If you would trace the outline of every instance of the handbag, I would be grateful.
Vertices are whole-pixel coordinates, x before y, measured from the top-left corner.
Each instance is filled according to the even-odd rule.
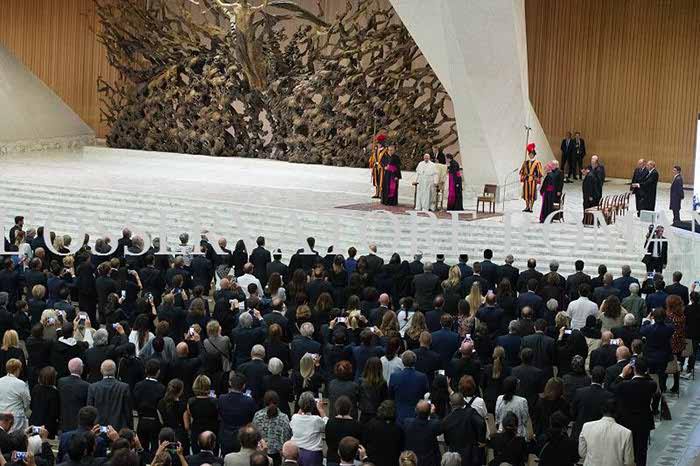
[[[666,370],[666,374],[675,374],[680,372],[680,366],[678,362],[676,357],[674,356],[672,360],[667,364]]]
[[[686,339],[685,342],[685,347],[681,355],[684,358],[689,358],[694,355],[693,339]]]

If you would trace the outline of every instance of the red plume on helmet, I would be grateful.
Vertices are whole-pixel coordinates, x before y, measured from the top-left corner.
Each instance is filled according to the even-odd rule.
[[[532,152],[534,151],[536,146],[535,143],[529,143],[526,148],[528,153]]]
[[[376,141],[379,142],[385,142],[386,138],[386,135],[382,134],[380,134],[376,137]]]

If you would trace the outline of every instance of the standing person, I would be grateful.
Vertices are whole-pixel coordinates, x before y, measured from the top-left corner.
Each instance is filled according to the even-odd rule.
[[[642,261],[646,266],[647,272],[651,272],[662,273],[667,264],[668,258],[668,243],[666,239],[663,235],[665,229],[661,226],[658,226],[655,231],[654,234],[647,238],[645,246],[646,252]]]
[[[416,169],[416,180],[413,184],[417,187],[415,211],[427,211],[431,210],[432,195],[435,187],[438,181],[435,165],[430,159],[430,154],[424,154],[423,159],[418,165]]]
[[[573,157],[575,165],[574,174],[574,179],[577,179],[577,175],[583,167],[583,160],[586,155],[586,151],[585,140],[581,137],[580,132],[576,131],[574,137],[574,157]]]
[[[634,171],[631,181],[630,190],[635,196],[635,207],[638,217],[639,217],[642,205],[642,193],[640,188],[633,186],[640,183],[647,177],[648,171],[645,160],[643,159],[639,159],[637,167]]]
[[[598,185],[598,197],[595,203],[598,203],[602,197],[603,187],[604,182],[606,177],[604,166],[600,163],[597,155],[592,155],[591,160],[590,171],[594,174]]]
[[[462,170],[452,154],[447,154],[446,158],[448,167],[447,168],[449,180],[448,193],[448,210],[460,211],[463,210],[463,187],[462,185],[463,181]]]
[[[384,177],[382,188],[381,204],[389,206],[394,206],[398,205],[399,187],[399,180],[402,178],[400,165],[401,165],[400,157],[396,152],[396,144],[390,144],[388,151],[389,160],[384,169]]]
[[[545,176],[540,189],[540,192],[542,196],[542,202],[539,222],[544,223],[546,219],[554,210],[554,204],[556,200],[556,183],[555,174],[552,173],[552,167],[550,163],[545,166]]]
[[[432,159],[437,163],[444,165],[446,164],[446,160],[445,155],[441,148],[437,146],[433,146],[433,152],[431,155],[431,159]]]
[[[554,159],[550,163],[552,167],[552,174],[554,178],[554,183],[556,195],[555,202],[560,203],[561,197],[563,190],[564,179],[563,178],[563,173],[560,168],[558,160]]]
[[[612,399],[606,401],[603,406],[603,415],[602,419],[585,423],[579,438],[579,455],[584,461],[584,466],[595,466],[599,465],[614,466],[627,466],[635,463],[633,452],[632,432],[615,421],[616,402]]]
[[[535,159],[536,156],[535,143],[532,143],[527,146],[527,158],[523,163],[520,170],[520,180],[523,184],[522,199],[525,200],[526,206],[523,212],[531,212],[537,196],[537,187],[541,182],[543,175],[543,170],[541,162]]]
[[[265,287],[267,283],[267,265],[272,262],[271,254],[269,250],[265,249],[265,239],[263,236],[259,236],[256,241],[257,246],[251,253],[248,260],[253,264],[254,268],[253,275],[259,280],[263,287]]]
[[[101,381],[91,384],[88,391],[87,405],[96,407],[98,411],[98,416],[97,420],[100,425],[109,425],[118,430],[124,427],[133,428],[133,404],[131,399],[130,388],[128,384],[119,381],[115,378],[116,372],[116,365],[113,360],[107,359],[101,365],[100,370],[103,377]]]
[[[582,171],[583,184],[582,185],[583,194],[584,224],[591,225],[594,223],[594,219],[593,214],[585,213],[586,209],[595,207],[598,203],[601,197],[598,182],[593,172],[591,172],[589,167],[585,167]]]
[[[379,199],[382,192],[382,187],[384,175],[384,168],[386,164],[384,163],[387,153],[387,149],[385,145],[386,137],[384,134],[379,134],[376,138],[376,142],[373,147],[369,162],[369,167],[372,171],[372,183],[375,189],[375,194],[372,198]]]
[[[293,415],[290,424],[293,435],[291,440],[299,447],[299,464],[306,466],[322,466],[324,458],[323,453],[323,437],[328,419],[322,401],[315,402],[315,395],[311,392],[306,391],[301,394],[298,401],[299,407],[299,412]],[[319,414],[314,414],[315,409]]]
[[[564,181],[565,183],[569,183],[573,182],[570,179],[575,172],[574,170],[575,166],[574,159],[574,146],[571,132],[566,132],[566,138],[562,140],[561,145],[561,167],[562,173],[565,173],[567,162],[569,165],[569,169]]]
[[[641,181],[631,185],[632,188],[637,188],[641,191],[642,207],[640,210],[655,211],[656,194],[656,190],[659,178],[659,174],[656,170],[656,166],[655,162],[651,160],[647,162],[647,176]]]
[[[61,411],[59,397],[59,393],[56,387],[57,372],[53,367],[47,366],[40,371],[38,380],[38,384],[33,387],[31,399],[31,408],[32,412],[29,421],[30,425],[37,426],[43,426],[48,432],[49,438],[54,439],[58,431]]]
[[[683,179],[681,175],[681,167],[676,164],[673,168],[674,177],[672,183],[670,193],[670,208],[673,213],[673,225],[680,223],[680,217],[681,203],[684,198]]]
[[[0,378],[0,412],[5,413],[11,413],[14,417],[14,423],[12,427],[11,432],[17,431],[22,432],[28,427],[27,414],[30,408],[31,396],[26,382],[22,381],[19,377],[22,371],[22,363],[17,359],[10,359],[6,364],[6,376]]]

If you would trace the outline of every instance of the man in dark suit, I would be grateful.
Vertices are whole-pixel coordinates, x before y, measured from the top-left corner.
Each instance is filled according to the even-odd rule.
[[[5,260],[0,263],[1,270],[0,271],[0,292],[6,292],[8,296],[7,310],[13,314],[16,310],[15,305],[22,293],[24,277],[15,267],[14,263],[10,258],[5,258]]]
[[[575,168],[573,172],[573,177],[575,180],[583,167],[583,160],[586,155],[586,149],[585,140],[581,137],[580,132],[576,131],[574,137],[574,149],[573,160],[575,164]]]
[[[166,286],[170,288],[174,287],[173,281],[174,277],[178,275],[182,276],[183,280],[182,288],[188,292],[191,290],[192,286],[191,274],[185,267],[185,261],[183,256],[177,256],[174,261],[173,266],[166,271],[165,278]]]
[[[481,268],[481,276],[488,281],[488,289],[495,290],[498,283],[498,266],[492,262],[493,255],[493,251],[490,249],[485,249],[483,253],[484,259],[480,264]]]
[[[676,164],[673,168],[674,177],[670,189],[670,208],[673,213],[673,224],[676,225],[680,223],[680,213],[682,201],[684,198],[683,179],[681,175],[681,167]]]
[[[634,186],[640,183],[645,180],[648,174],[648,171],[646,163],[644,159],[639,159],[637,169],[636,167],[634,171],[630,186],[630,191],[634,194],[635,198],[635,206],[638,218],[642,209],[642,192],[640,188]]]
[[[379,307],[371,310],[369,316],[369,321],[372,326],[380,326],[383,318],[385,314],[389,311],[390,298],[388,294],[384,293],[379,296]]]
[[[603,388],[603,383],[605,376],[605,369],[600,366],[594,366],[591,372],[591,385],[577,389],[571,401],[571,416],[574,421],[571,438],[578,438],[584,423],[601,419],[603,414],[602,408],[607,400],[614,398],[614,394]]]
[[[145,372],[146,378],[136,384],[133,392],[134,404],[139,417],[139,421],[137,427],[137,434],[142,446],[146,451],[155,452],[158,448],[158,437],[162,427],[157,410],[158,403],[163,397],[165,393],[165,386],[158,381],[160,370],[160,364],[158,360],[154,359],[149,359],[145,365]]]
[[[422,254],[415,254],[413,261],[409,263],[409,269],[412,277],[416,277],[414,276],[424,273],[424,267],[422,261],[421,263],[422,258]]]
[[[665,292],[669,295],[676,295],[680,297],[683,301],[686,306],[689,304],[689,289],[685,286],[680,283],[683,277],[683,273],[679,271],[675,271],[672,277],[673,283],[665,288]]]
[[[42,260],[37,257],[35,257],[30,260],[29,265],[29,269],[25,271],[24,275],[25,279],[25,283],[27,290],[27,294],[31,294],[33,287],[37,285],[47,286],[47,279],[46,275],[43,270],[43,264]]]
[[[426,400],[419,400],[415,408],[415,418],[410,418],[404,419],[402,427],[404,432],[404,441],[406,445],[412,445],[412,449],[417,456],[420,465],[433,466],[440,466],[440,448],[437,438],[442,432],[439,419],[430,419],[431,411],[431,404]]]
[[[207,464],[214,466],[223,466],[224,462],[223,458],[216,456],[213,452],[216,447],[216,434],[210,431],[206,431],[199,434],[198,441],[200,452],[186,457],[186,459],[188,466],[200,466]]]
[[[212,261],[208,259],[203,253],[199,255],[194,255],[190,264],[190,270],[192,277],[192,287],[201,286],[204,288],[204,295],[208,297],[210,290],[212,280],[214,276],[214,267]],[[202,253],[206,252],[206,246],[199,246]]]
[[[555,189],[555,202],[560,202],[563,190],[564,180],[564,175],[559,167],[559,163],[556,159],[551,162],[552,167],[551,174],[553,185]]]
[[[461,283],[462,291],[463,295],[468,295],[471,291],[472,286],[475,282],[479,282],[482,296],[485,296],[488,290],[491,289],[488,280],[481,276],[481,266],[480,262],[473,262],[473,271],[472,275],[468,277],[463,279]]]
[[[264,397],[263,378],[269,373],[267,365],[264,360],[265,358],[265,348],[259,344],[253,347],[251,351],[251,360],[237,367],[236,371],[246,377],[246,386],[251,392],[252,397],[262,406],[263,395]]]
[[[516,300],[516,304],[517,316],[521,315],[523,308],[530,307],[534,313],[534,318],[539,318],[544,315],[543,304],[543,299],[535,293],[539,282],[532,278],[527,285],[527,291],[520,294]]]
[[[404,365],[404,369],[393,373],[389,382],[389,397],[394,400],[396,405],[397,423],[402,423],[405,418],[414,417],[416,404],[430,389],[427,376],[424,374],[415,370],[416,356],[412,351],[407,350],[400,356]]]
[[[292,369],[299,370],[299,363],[301,359],[306,353],[315,354],[320,354],[322,348],[320,343],[312,339],[314,332],[313,324],[306,322],[300,327],[300,335],[295,336],[291,344]]]
[[[646,177],[641,181],[630,186],[633,188],[637,188],[641,191],[642,205],[642,210],[655,211],[656,193],[659,176],[658,172],[656,169],[656,165],[654,161],[647,161],[647,168],[648,171]]]
[[[635,315],[631,313],[627,313],[623,319],[623,326],[613,327],[611,330],[614,338],[621,339],[625,347],[630,348],[633,341],[640,338],[639,332],[639,328],[637,324]]]
[[[446,314],[444,307],[445,302],[443,296],[437,296],[433,302],[433,309],[425,313],[426,326],[428,331],[432,333],[440,330],[441,326],[441,322],[442,316]]]
[[[591,280],[591,277],[583,272],[584,266],[585,266],[584,261],[578,259],[575,263],[575,273],[567,277],[566,282],[566,287],[567,293],[571,301],[573,301],[579,298],[578,292],[578,288],[580,284],[585,283],[590,284]]]
[[[437,254],[435,263],[433,263],[433,273],[440,279],[440,283],[441,282],[448,279],[450,266],[445,263],[445,254]]]
[[[451,330],[453,322],[452,317],[448,314],[443,314],[440,320],[441,328],[431,334],[432,340],[431,349],[439,355],[441,363],[443,369],[446,369],[452,357],[460,347],[461,339],[459,334]]]
[[[528,291],[527,287],[528,283],[531,279],[535,279],[538,284],[541,282],[543,274],[536,270],[536,266],[537,264],[535,259],[529,258],[527,264],[527,270],[521,272],[518,278],[516,288],[519,293],[524,293]]]
[[[611,273],[605,273],[603,280],[603,285],[594,289],[593,297],[593,301],[600,307],[604,300],[611,296],[615,296],[620,297],[620,290],[613,286],[613,278]]]
[[[437,352],[431,350],[432,338],[431,333],[424,331],[420,334],[419,341],[420,347],[415,350],[414,351],[416,358],[415,367],[416,371],[423,373],[428,377],[428,381],[431,386],[436,372],[442,368],[440,356]]]
[[[177,378],[183,381],[184,388],[183,399],[194,396],[192,385],[204,363],[206,359],[206,352],[202,351],[199,356],[190,356],[189,348],[187,342],[179,342],[176,347],[176,357],[172,363],[171,370],[173,374],[177,374]]]
[[[368,360],[372,357],[376,357],[381,358],[384,354],[384,349],[379,345],[375,343],[375,336],[371,330],[366,327],[360,334],[360,345],[356,346],[352,349],[353,357],[353,368],[355,381],[358,382],[363,374],[364,368]]]
[[[101,381],[90,385],[88,390],[87,405],[97,407],[98,414],[97,423],[101,425],[110,425],[117,431],[124,427],[133,428],[133,404],[131,398],[129,385],[115,379],[116,371],[116,364],[111,360],[107,360],[102,363],[101,370],[103,377]]]
[[[165,284],[163,274],[154,266],[155,260],[154,255],[147,255],[144,259],[145,267],[141,268],[138,273],[143,287],[143,293],[146,295],[151,294],[153,297],[153,301],[157,308],[161,303],[161,297],[165,288]]]
[[[505,263],[498,267],[497,276],[497,281],[499,285],[502,280],[506,279],[510,282],[512,291],[515,291],[517,285],[519,274],[519,269],[513,267],[514,259],[512,255],[508,254],[505,259]]]
[[[534,327],[535,317],[534,312],[531,307],[527,306],[521,310],[522,316],[518,320],[518,334],[522,337],[534,334]]]
[[[552,276],[556,277],[556,281],[557,285],[562,291],[566,291],[566,279],[562,275],[558,273],[559,262],[555,260],[551,260],[549,266],[550,272],[544,274],[539,285],[541,290],[548,282],[549,277]]]
[[[486,423],[483,417],[473,408],[465,403],[464,395],[456,391],[450,397],[451,412],[441,421],[441,426],[447,448],[451,452],[459,453],[463,465],[480,465],[485,463],[485,454],[483,446],[486,442]]]
[[[647,466],[647,451],[650,432],[655,428],[654,419],[651,407],[651,401],[657,391],[657,383],[648,376],[648,368],[646,359],[640,356],[636,360],[633,368],[631,364],[626,365],[619,377],[611,384],[610,389],[615,393],[619,406],[620,424],[632,431],[634,447],[635,465],[640,466]]]
[[[597,194],[598,196],[595,200],[595,204],[599,204],[598,203],[602,197],[604,183],[606,178],[605,167],[600,163],[597,155],[593,155],[591,158],[591,164],[589,167],[590,172],[594,175],[597,182],[597,188],[598,186]]]
[[[229,392],[219,397],[218,408],[220,421],[219,426],[219,438],[221,441],[221,455],[224,456],[229,453],[237,451],[241,449],[238,437],[239,430],[251,423],[257,409],[257,405],[253,398],[245,394],[247,386],[246,379],[242,374],[231,371],[229,375]]]
[[[514,367],[520,364],[519,354],[523,337],[519,335],[519,322],[514,320],[509,323],[508,328],[508,334],[500,336],[496,338],[496,345],[503,347],[505,354],[505,364],[509,367]]]
[[[613,280],[612,286],[620,292],[619,296],[620,300],[622,300],[630,295],[630,291],[629,288],[632,283],[636,283],[639,284],[639,281],[635,278],[631,276],[631,269],[629,265],[622,265],[621,272],[622,276],[617,278]]]
[[[65,432],[73,430],[78,427],[78,413],[82,407],[86,406],[87,402],[88,389],[90,384],[81,378],[83,370],[83,361],[79,358],[73,358],[68,363],[68,368],[70,375],[59,379],[57,385],[60,402],[61,420],[62,430]]]
[[[368,255],[364,256],[367,261],[368,271],[367,269],[369,283],[371,284],[374,282],[374,278],[378,272],[380,268],[384,265],[384,260],[377,255],[377,248],[376,244],[370,244],[369,249],[370,251]]]
[[[16,235],[18,231],[23,231],[24,221],[24,216],[15,216],[14,219],[15,225],[9,230],[9,241],[11,245],[15,245]]]
[[[487,325],[488,334],[491,339],[495,338],[497,335],[501,334],[505,327],[503,320],[504,311],[496,304],[496,295],[492,293],[488,293],[485,298],[484,303],[481,308],[477,311],[476,316],[479,322],[484,323]]]
[[[459,347],[459,352],[450,360],[446,370],[446,374],[450,382],[452,390],[459,391],[459,383],[462,377],[466,375],[470,376],[476,381],[481,374],[481,363],[478,356],[474,351],[474,342],[471,340],[465,340]]]
[[[438,292],[440,284],[439,278],[432,272],[432,263],[425,262],[423,272],[413,277],[412,286],[415,301],[421,311],[425,312],[431,308],[434,299]]]
[[[646,266],[647,272],[651,272],[662,273],[668,262],[668,243],[666,239],[663,235],[665,229],[661,226],[658,225],[653,235],[648,238],[645,245],[646,251],[642,261]]]
[[[575,169],[574,156],[574,146],[571,132],[566,132],[566,138],[562,139],[560,150],[561,148],[561,168],[562,172],[566,173],[566,167],[568,163],[569,168],[565,181],[567,183],[573,182],[570,179],[573,174]]]
[[[529,348],[523,348],[520,354],[521,364],[513,368],[511,374],[519,380],[517,395],[525,398],[528,402],[528,407],[531,412],[537,399],[542,392],[547,381],[546,374],[540,369],[532,365],[534,354],[533,350]]]
[[[282,253],[280,249],[276,249],[272,255],[272,262],[268,263],[266,269],[267,279],[274,273],[279,273],[282,278],[284,284],[289,282],[289,270],[287,265],[281,262],[282,257]]]
[[[544,333],[547,328],[547,322],[543,319],[538,319],[534,324],[535,334],[527,336],[522,339],[522,348],[530,348],[533,352],[533,357],[532,364],[544,372],[544,376],[548,379],[553,376],[553,367],[556,362],[556,344],[555,340]]]
[[[469,257],[468,254],[459,254],[459,261],[457,266],[460,270],[462,280],[474,273],[472,267],[468,265],[468,261]]]
[[[255,345],[263,343],[268,330],[267,325],[261,315],[259,310],[255,309],[252,316],[249,312],[243,312],[239,318],[239,324],[233,331],[231,337],[231,343],[234,347],[235,363],[236,367],[250,360],[250,353]],[[302,330],[305,324],[311,325],[311,334],[313,334],[313,325],[308,322],[302,325]],[[320,343],[315,343],[319,346],[313,346],[317,349],[320,349]],[[292,352],[295,352],[294,342],[292,344]],[[305,354],[303,353],[299,357],[299,359]],[[301,331],[302,335],[307,332]],[[298,369],[298,359],[296,362]]]
[[[614,364],[606,368],[605,373],[605,386],[609,388],[614,380],[619,376],[626,365],[630,363],[630,352],[627,346],[621,346],[617,348],[616,353],[617,362]]]
[[[651,312],[657,308],[661,307],[665,308],[668,295],[665,291],[665,282],[662,280],[656,280],[654,283],[655,288],[655,292],[648,294],[645,299],[646,303],[646,308],[648,312]]]
[[[602,333],[600,345],[597,349],[593,350],[590,355],[590,366],[594,367],[599,365],[607,369],[615,364],[617,360],[616,353],[618,346],[611,343],[613,337],[612,332],[608,331]]]
[[[257,246],[250,254],[249,260],[254,266],[254,275],[261,283],[263,287],[267,284],[267,266],[271,261],[271,254],[265,247],[265,239],[262,235],[257,238]]]
[[[291,335],[289,335],[289,321],[284,314],[284,302],[278,298],[274,298],[270,307],[271,311],[263,316],[263,317],[269,329],[274,324],[280,325],[282,332],[282,340],[285,342],[291,342]]]

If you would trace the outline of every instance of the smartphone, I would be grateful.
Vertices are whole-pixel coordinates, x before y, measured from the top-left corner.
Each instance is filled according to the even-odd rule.
[[[487,294],[494,294],[494,291],[491,289],[490,288],[487,292]]]
[[[100,434],[107,434],[109,431],[108,427],[106,426],[100,426],[99,431]]]
[[[465,337],[465,341],[467,341],[471,340],[471,334],[466,334]]]
[[[375,333],[376,328],[375,326],[371,326],[370,328],[369,326],[369,330],[373,333]]]
[[[239,301],[239,310],[243,311],[244,309],[245,311],[245,301],[241,301],[240,303]]]
[[[572,329],[565,329],[564,332],[565,335],[571,335],[572,333]]]
[[[246,390],[244,393],[245,396],[252,397],[252,393],[251,390]]]
[[[112,328],[116,330],[117,329],[119,324],[115,323],[113,325],[112,323]]]
[[[80,321],[85,322],[87,318],[87,316],[83,314],[81,314],[81,316],[80,314],[78,318],[79,320]]]
[[[654,278],[654,274],[655,273],[651,272],[647,274],[647,279],[651,279],[650,280]]]
[[[445,370],[437,370],[436,373],[437,375],[441,375],[444,376],[445,374]]]
[[[621,339],[617,338],[615,339],[611,339],[610,342],[611,345],[620,346],[622,343]]]
[[[337,323],[344,323],[346,322],[346,318],[344,317],[338,317],[337,319]]]
[[[50,316],[47,320],[48,323],[51,324],[55,323],[55,318],[51,317]]]
[[[179,443],[177,442],[170,442],[168,446],[169,449],[173,451],[176,451],[179,447]]]
[[[16,452],[15,453],[15,458],[18,460],[22,460],[26,459],[27,452],[22,452],[18,451]]]
[[[42,427],[34,426],[33,426],[31,431],[33,435],[37,435],[40,434],[41,428]]]
[[[696,280],[694,283],[696,287],[700,287],[700,280]]]
[[[192,337],[195,335],[195,330],[193,328],[189,328],[188,333],[189,336]]]
[[[636,362],[637,358],[633,356],[631,359],[630,364],[632,368],[633,366],[633,369],[636,365]]]
[[[214,390],[210,390],[209,393],[209,397],[211,398],[215,398],[216,396],[215,392]]]
[[[153,295],[152,293],[148,293],[147,295],[147,299],[150,301],[153,300]]]
[[[124,299],[126,298],[126,292],[127,291],[123,290],[121,292],[121,298]]]

